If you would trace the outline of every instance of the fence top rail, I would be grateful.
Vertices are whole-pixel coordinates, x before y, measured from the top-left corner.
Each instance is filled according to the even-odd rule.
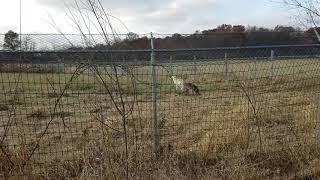
[[[62,36],[66,35],[87,36],[95,35],[100,36],[108,35],[109,36],[120,36],[124,35],[126,36],[131,33],[138,34],[136,35],[143,36],[150,36],[150,32],[137,33],[131,32],[111,33],[109,33],[103,34],[95,32],[96,33],[22,33],[19,35],[32,35],[39,36],[46,35],[44,36],[51,35],[57,35]],[[264,31],[258,32],[260,31],[244,32],[223,32],[215,31],[217,32],[203,33],[198,34],[194,33],[165,33],[153,32],[151,33],[155,36],[171,36],[177,34],[183,36],[191,35],[198,36],[208,36],[218,34],[238,34],[257,33],[281,33],[281,30],[280,32],[274,31]],[[291,32],[284,32],[287,33],[303,33],[306,31],[293,31]],[[0,32],[0,35],[4,35],[8,32]]]
[[[87,49],[67,50],[45,50],[27,51],[23,51],[15,50],[17,51],[7,50],[0,50],[0,53],[21,53],[19,52],[26,53],[121,53],[132,52],[130,53],[139,52],[146,52],[144,53],[151,52],[182,52],[201,51],[205,51],[226,50],[232,50],[253,49],[262,49],[283,48],[304,47],[320,47],[320,44],[301,44],[299,45],[277,45],[257,46],[246,46],[230,47],[226,47],[206,48],[189,48],[169,49],[128,49],[108,50],[109,49],[103,50],[95,50]]]

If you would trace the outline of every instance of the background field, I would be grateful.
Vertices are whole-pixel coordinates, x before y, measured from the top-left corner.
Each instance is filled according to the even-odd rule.
[[[233,179],[289,178],[294,179],[320,176],[319,142],[320,130],[319,116],[320,94],[320,63],[318,58],[305,58],[303,59],[279,59],[271,61],[264,59],[238,60],[164,63],[157,66],[157,115],[160,138],[160,157],[156,158],[153,154],[153,133],[151,101],[151,65],[124,65],[116,67],[116,72],[111,65],[85,65],[81,67],[77,64],[39,64],[35,65],[7,63],[0,64],[0,132],[2,153],[0,153],[0,177],[12,177],[18,174],[27,174],[32,178],[84,178],[88,177],[125,178],[127,162],[130,179],[144,178],[166,179],[173,178],[210,178]],[[177,75],[199,86],[201,95],[197,96],[180,93],[176,91],[170,75]],[[117,107],[124,108],[127,113],[124,120]]]

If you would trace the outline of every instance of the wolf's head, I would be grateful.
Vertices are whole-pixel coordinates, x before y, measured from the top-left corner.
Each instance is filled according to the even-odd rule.
[[[176,76],[171,76],[172,80],[173,80],[174,84],[178,85],[179,84],[183,84],[183,79],[179,78]]]

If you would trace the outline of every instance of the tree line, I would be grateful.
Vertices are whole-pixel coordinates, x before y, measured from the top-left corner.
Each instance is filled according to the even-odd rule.
[[[20,39],[19,34],[11,30],[9,30],[4,36],[3,44],[2,45],[3,49],[8,50],[10,50],[14,51],[20,49],[21,46],[21,50],[28,51],[30,51],[35,50],[36,46],[35,48],[36,45],[29,36],[27,36],[22,39]],[[20,42],[21,40],[21,44]]]
[[[186,35],[177,33],[170,35],[156,35],[154,41],[156,48],[172,49],[175,48],[203,48],[226,47],[254,46],[269,45],[280,45],[303,44],[311,44],[318,43],[318,39],[312,28],[302,31],[301,29],[290,26],[283,26],[279,25],[273,28],[269,28],[250,26],[222,24],[216,28],[201,31],[197,31],[191,34]],[[88,47],[74,46],[65,46],[64,49],[69,50],[94,49],[98,50],[109,49],[150,49],[150,37],[144,36],[140,36],[135,33],[131,32],[126,35],[126,38],[115,41],[109,44],[96,44]],[[12,50],[18,50],[21,44],[21,49],[31,51],[37,48],[41,49],[41,47],[35,47],[36,45],[30,38],[26,37],[22,39],[20,44],[19,36],[20,35],[11,30],[5,34],[3,44],[3,49]],[[318,32],[320,28],[317,28]]]
[[[216,28],[207,30],[199,31],[189,35],[184,35],[176,33],[170,36],[160,37],[155,37],[155,47],[160,48],[203,48],[226,47],[252,46],[275,45],[307,44],[311,44],[318,43],[318,39],[312,28],[302,31],[301,29],[290,26],[283,26],[279,25],[272,29],[254,26],[232,25],[222,24]],[[145,37],[139,37],[131,34],[124,40],[113,44],[113,48],[118,49],[144,49],[150,47],[149,38]],[[319,32],[320,28],[317,29]]]

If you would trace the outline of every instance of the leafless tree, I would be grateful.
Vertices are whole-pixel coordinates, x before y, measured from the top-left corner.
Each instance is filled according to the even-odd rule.
[[[73,79],[85,70],[90,70],[100,82],[105,91],[105,94],[109,96],[115,109],[121,117],[122,125],[121,129],[119,130],[104,123],[104,126],[123,135],[125,154],[125,164],[126,178],[129,179],[129,168],[128,125],[128,119],[133,110],[135,102],[135,79],[129,68],[127,72],[129,79],[130,86],[133,87],[134,100],[130,100],[125,94],[125,88],[118,75],[117,64],[112,64],[115,60],[111,51],[107,52],[108,48],[111,48],[113,43],[116,43],[120,38],[119,32],[113,26],[113,22],[111,19],[118,21],[128,30],[128,29],[121,20],[109,14],[105,9],[101,1],[102,0],[74,0],[74,4],[66,4],[66,11],[67,15],[80,35],[85,48],[93,47],[99,44],[96,40],[94,34],[98,34],[100,38],[103,38],[104,44],[103,44],[107,51],[103,55],[110,63],[107,65],[111,68],[100,67],[92,62],[93,60],[88,57],[85,62],[81,62],[79,66],[65,86],[64,90],[60,94],[57,99],[54,108],[55,112],[59,106],[60,101],[65,91],[69,86]],[[41,140],[47,132],[51,123],[54,120],[53,115],[42,133],[31,153],[27,159],[28,161],[39,146]],[[69,39],[63,32],[54,20],[54,19],[51,15],[51,24],[67,41],[72,48],[73,46],[72,39]],[[99,122],[104,122],[106,119],[99,119]]]
[[[320,43],[320,36],[318,30],[318,25],[320,22],[320,0],[283,0],[283,5],[284,3],[287,7],[291,8],[296,11],[295,19],[303,26],[306,28],[313,28],[314,32],[317,37],[317,38]]]
[[[84,43],[85,47],[92,47],[98,45],[96,37],[92,34],[98,34],[104,41],[104,47],[110,49],[113,43],[117,43],[121,38],[116,27],[114,27],[114,22],[117,21],[129,32],[127,26],[118,18],[107,12],[101,0],[74,0],[73,4],[66,5],[67,13],[68,16],[81,36]],[[106,94],[111,98],[113,105],[121,117],[122,127],[120,131],[110,126],[104,126],[123,134],[124,145],[126,161],[125,163],[126,177],[129,178],[129,161],[128,138],[129,134],[127,126],[129,116],[132,113],[135,100],[131,101],[128,98],[124,93],[123,83],[120,82],[119,74],[117,68],[118,64],[109,64],[109,68],[107,71],[105,66],[102,75],[101,70],[96,64],[92,63],[92,60],[89,58],[86,63],[100,82],[104,89]],[[109,62],[114,62],[116,60],[111,52],[107,52],[110,54],[105,55]],[[130,79],[131,87],[135,88],[135,83],[133,75],[127,70]],[[104,119],[99,121],[105,121]]]
[[[27,36],[23,37],[21,44],[21,46],[22,50],[27,51],[34,51],[36,48],[36,44],[33,40],[30,35],[25,35]]]

